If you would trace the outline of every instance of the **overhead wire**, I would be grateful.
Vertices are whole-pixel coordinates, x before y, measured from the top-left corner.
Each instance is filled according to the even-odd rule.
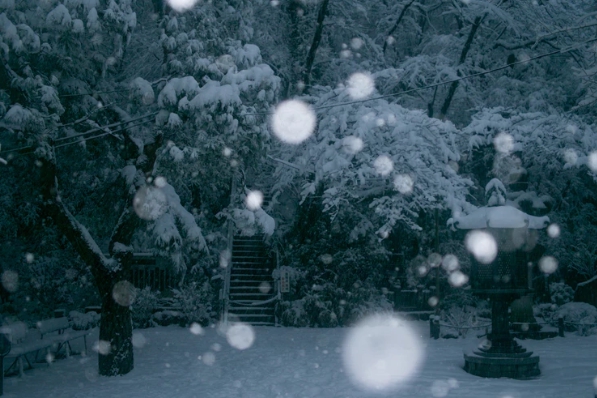
[[[560,49],[546,53],[540,54],[536,56],[513,62],[488,70],[463,76],[458,78],[444,81],[410,89],[363,99],[356,100],[327,105],[322,105],[311,108],[316,111],[323,109],[328,109],[340,106],[351,105],[359,103],[363,103],[402,95],[434,88],[444,85],[494,73],[498,71],[510,68],[516,65],[526,64],[532,61],[559,54],[565,54],[574,50],[579,49],[577,47],[597,41],[597,38],[592,38],[568,47],[564,49]],[[265,115],[267,116],[272,114],[272,112],[255,112],[253,113],[246,113],[242,116]],[[592,27],[593,25],[582,26],[584,27]]]
[[[146,123],[147,122],[143,122],[131,125],[124,127],[124,126],[115,130],[110,131],[97,135],[80,140],[72,142],[70,142],[58,145],[53,145],[53,148],[59,148],[75,144],[80,144],[87,141],[98,138],[108,135],[112,135],[115,133],[123,131],[129,128],[140,126]]]
[[[357,103],[361,103],[381,99],[388,98],[437,87],[444,85],[493,73],[505,69],[510,68],[515,65],[526,64],[532,61],[559,54],[564,54],[577,49],[580,45],[587,44],[597,41],[597,38],[593,38],[569,47],[565,49],[556,50],[551,52],[545,53],[522,60],[517,61],[485,71],[463,76],[458,78],[436,83],[425,86],[402,91],[364,99],[328,105],[313,107],[314,110],[327,109],[339,106],[351,105]]]
[[[362,103],[408,94],[414,92],[421,91],[469,79],[486,75],[509,68],[515,65],[527,64],[536,60],[559,54],[565,54],[579,48],[580,46],[596,42],[597,38],[593,38],[562,49],[540,54],[536,56],[513,62],[488,70],[428,85],[401,91],[358,100],[344,102],[327,105],[322,105],[311,108],[315,111],[337,107]],[[55,142],[71,139],[116,126],[143,119],[144,118],[154,116],[160,112],[154,112],[127,121],[110,124],[89,130],[85,132],[67,137],[63,137],[55,140]],[[85,138],[83,140],[89,140],[97,138],[117,132],[146,123],[144,122],[135,125],[122,128],[116,130]],[[2,153],[9,153],[33,148],[33,146],[25,146],[2,151]],[[242,116],[249,116],[262,115],[269,116],[273,112],[256,112],[254,113],[246,113]],[[69,145],[80,143],[82,140],[78,140],[70,143],[61,144],[56,146],[57,148]]]
[[[99,131],[103,131],[107,128],[122,126],[116,129],[93,136],[85,138],[82,140],[76,140],[63,144],[53,146],[57,148],[79,143],[85,140],[89,140],[97,138],[117,132],[123,131],[128,128],[135,127],[145,124],[148,121],[127,126],[123,126],[123,125],[143,119],[149,117],[154,116],[159,112],[154,112],[142,116],[125,121],[110,124],[91,129],[85,132],[61,138],[55,139],[54,142],[61,142],[65,140],[73,139]],[[29,145],[2,151],[3,153],[19,152],[34,148],[35,146]]]

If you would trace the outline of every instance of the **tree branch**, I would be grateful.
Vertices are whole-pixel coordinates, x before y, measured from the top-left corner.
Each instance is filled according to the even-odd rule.
[[[66,236],[69,241],[86,264],[91,265],[95,276],[99,281],[103,278],[97,278],[98,274],[112,273],[120,270],[120,264],[116,261],[105,256],[87,229],[72,215],[63,202],[59,194],[56,172],[56,165],[54,160],[40,159],[42,163],[42,193],[45,204],[45,210],[49,216],[53,219],[60,232]]]
[[[487,14],[482,17],[479,16],[475,18],[473,24],[461,53],[458,63],[458,67],[463,64],[469,51],[475,35],[477,31],[483,20]],[[444,119],[452,100],[456,90],[459,84],[459,81],[454,81],[450,86],[448,94],[440,111],[439,119]],[[460,76],[460,73],[457,74]]]
[[[321,41],[323,31],[324,21],[328,5],[330,0],[323,0],[323,1],[319,10],[317,20],[317,26],[311,47],[310,47],[307,58],[303,77],[303,81],[306,86],[310,84],[310,78],[311,72],[315,58],[315,55]]]
[[[549,41],[553,39],[549,38],[560,33],[592,27],[597,26],[597,23],[590,24],[584,25],[561,29],[553,32],[548,33],[515,45],[510,45],[504,42],[498,41],[494,44],[494,49],[500,47],[509,50],[514,50],[527,47],[536,45],[536,44],[545,42],[546,43],[552,45]]]
[[[114,249],[115,243],[121,243],[127,245],[129,244],[135,231],[140,226],[140,219],[134,211],[131,211],[130,207],[127,207],[122,213],[114,229],[109,242],[109,246],[108,250],[111,255],[115,254]]]
[[[386,38],[392,35],[393,33],[398,27],[405,14],[408,9],[415,1],[416,0],[411,0],[409,3],[404,6],[397,20],[392,28],[388,33],[386,36]],[[385,55],[385,53],[388,43],[387,39],[386,41],[385,39],[382,51]]]

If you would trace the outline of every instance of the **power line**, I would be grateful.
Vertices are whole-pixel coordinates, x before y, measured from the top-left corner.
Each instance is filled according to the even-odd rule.
[[[565,54],[574,50],[578,49],[579,46],[591,43],[597,41],[597,38],[590,39],[567,48],[545,53],[526,59],[507,64],[493,69],[468,75],[462,77],[407,90],[402,91],[359,100],[345,102],[328,105],[323,105],[312,108],[316,111],[324,109],[328,109],[340,106],[350,105],[382,99],[389,98],[437,87],[448,84],[486,75],[509,68],[515,65],[525,64],[543,58],[560,54]],[[160,112],[154,112],[127,121],[115,123],[109,125],[103,126],[75,135],[58,139],[54,141],[61,141],[77,137],[95,132],[111,127],[128,123],[158,114]],[[147,123],[143,122],[135,125],[122,128],[117,130],[86,138],[84,140],[97,138],[117,132],[125,130],[127,128],[134,127]],[[3,153],[9,153],[17,151],[23,151],[29,149],[33,149],[33,146],[26,146],[15,148],[4,151]],[[265,113],[246,113],[241,116],[271,115],[272,111]],[[54,146],[57,148],[81,142],[82,141],[75,141],[73,142]]]
[[[74,138],[94,132],[128,123],[136,121],[147,117],[151,117],[156,115],[160,112],[155,112],[147,114],[135,118],[124,121],[114,123],[102,126],[97,127],[81,133],[69,136],[56,139],[53,141],[58,142]]]
[[[158,112],[147,114],[142,116],[125,121],[110,124],[91,129],[85,132],[69,136],[60,138],[53,141],[58,142],[71,139],[90,134],[95,132],[102,131],[107,128],[119,126],[133,122],[149,117],[155,116]],[[134,127],[148,123],[145,120],[144,122],[119,128],[115,130],[103,133],[97,136],[93,136],[85,139],[92,139],[110,134],[117,132],[123,131],[128,128]],[[11,149],[3,151],[2,153],[20,152],[24,151],[28,149],[32,149],[35,147],[30,145],[29,146],[25,146]],[[76,143],[80,143],[82,141],[74,141],[71,143],[63,144],[54,146],[55,148],[62,147],[67,145]]]
[[[581,45],[588,44],[597,41],[597,37],[577,44],[566,49],[562,49],[542,54],[526,59],[507,64],[493,69],[464,76],[459,78],[411,89],[389,94],[369,98],[360,100],[351,101],[329,105],[324,105],[312,108],[315,110],[327,109],[339,106],[349,105],[381,99],[388,98],[437,87],[444,85],[493,73],[505,69],[509,68],[514,65],[525,64],[535,60],[559,54],[564,54],[572,51],[576,49]]]
[[[141,122],[139,123],[120,128],[115,130],[102,133],[91,137],[87,137],[83,139],[83,140],[70,142],[58,145],[54,145],[53,148],[59,148],[75,144],[79,144],[82,142],[86,142],[86,141],[102,137],[107,135],[111,135],[118,132],[123,131],[129,128],[140,126],[148,122]]]
[[[543,58],[560,54],[565,54],[574,50],[578,49],[579,46],[591,43],[597,41],[597,38],[593,38],[564,49],[557,50],[514,62],[492,69],[457,78],[424,86],[369,98],[327,105],[323,105],[311,108],[314,110],[328,109],[336,107],[372,101],[380,99],[389,98],[411,93],[425,90],[477,77],[486,75],[509,68],[515,65],[524,64]],[[247,113],[242,116],[266,115],[267,116],[272,114],[272,112],[256,113]],[[590,27],[594,25],[582,26],[585,27]]]
[[[119,128],[114,130],[93,136],[84,138],[84,139],[77,141],[70,142],[58,145],[53,145],[52,148],[54,149],[76,144],[80,144],[87,141],[120,132],[125,130],[131,128],[143,125],[148,122],[140,122],[135,124],[124,127]],[[18,156],[33,153],[34,146],[23,146],[25,147],[15,148],[2,152],[3,154],[17,151],[20,152],[18,155],[10,156],[7,160],[11,160]]]

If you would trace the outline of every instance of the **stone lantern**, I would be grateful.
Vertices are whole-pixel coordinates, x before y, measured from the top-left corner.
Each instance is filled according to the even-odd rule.
[[[467,247],[473,254],[470,276],[470,281],[473,293],[490,301],[492,306],[492,327],[486,341],[473,351],[464,354],[466,372],[482,377],[506,377],[518,379],[531,378],[540,374],[538,357],[518,344],[510,333],[509,322],[509,308],[512,301],[532,292],[532,270],[528,255],[535,245],[539,230],[545,228],[549,223],[549,218],[532,216],[505,204],[505,188],[499,180],[493,179],[487,186],[488,206],[480,208],[467,215],[453,218],[448,221],[454,229],[471,230],[467,235],[467,246],[475,244],[482,247]],[[470,242],[480,237],[480,242]]]

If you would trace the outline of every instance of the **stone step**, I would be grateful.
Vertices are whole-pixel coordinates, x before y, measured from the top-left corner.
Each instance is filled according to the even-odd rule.
[[[274,316],[273,314],[258,314],[246,313],[242,314],[230,312],[229,313],[230,316],[236,316],[240,318],[248,318],[248,317],[252,318],[256,318],[260,320],[271,318],[275,317]]]
[[[253,293],[234,293],[230,292],[229,299],[232,301],[241,302],[245,302],[258,303],[261,305],[266,305],[270,303],[261,304],[264,302],[273,298],[271,294]],[[236,305],[242,305],[239,303],[232,303]]]
[[[235,306],[233,303],[229,308],[229,313],[234,314],[273,314],[274,308],[273,306]]]
[[[268,280],[272,279],[271,272],[272,271],[254,271],[248,270],[236,271],[232,270],[230,276],[231,274],[231,278],[234,277],[238,277],[242,279],[252,279],[247,277],[251,277],[256,280],[258,279],[262,280],[266,279]]]
[[[231,286],[230,291],[231,294],[249,294],[256,293],[271,294],[273,293],[273,289],[271,286],[267,289],[263,289],[260,287],[250,287],[238,286],[240,287]]]
[[[238,271],[240,268],[240,272],[261,273],[270,273],[273,271],[273,267],[264,266],[263,264],[256,264],[247,263],[243,264],[233,264],[231,271],[231,272]]]
[[[273,326],[275,323],[275,318],[273,315],[264,317],[257,317],[250,315],[236,315],[235,318],[236,318],[240,321],[246,323],[248,323],[255,326]]]
[[[233,262],[236,261],[242,261],[246,260],[253,261],[257,260],[258,261],[263,261],[267,259],[267,257],[259,255],[232,255],[231,259]]]
[[[230,292],[230,296],[239,297],[257,296],[258,298],[254,300],[259,301],[260,301],[269,299],[273,297],[271,293],[234,293]],[[244,298],[239,299],[242,300],[249,300],[251,299]]]
[[[236,275],[231,275],[230,282],[235,284],[244,283],[248,285],[248,286],[252,285],[257,286],[261,283],[265,281],[272,283],[273,279],[271,277],[269,278],[256,278],[256,275],[251,274],[253,275],[242,275],[240,276]]]

